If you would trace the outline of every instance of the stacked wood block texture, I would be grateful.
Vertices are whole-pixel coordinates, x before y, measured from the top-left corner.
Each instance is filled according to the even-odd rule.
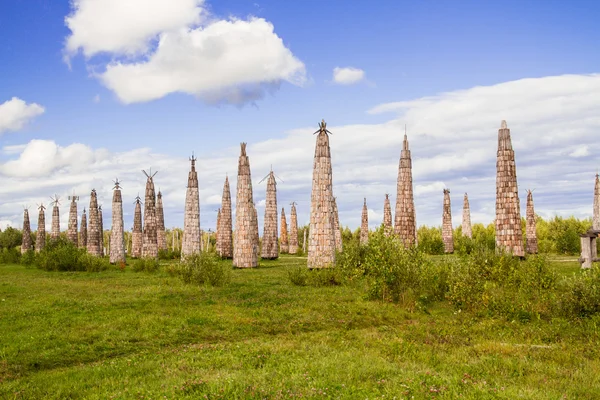
[[[35,252],[40,252],[45,246],[46,240],[45,217],[45,208],[43,204],[41,204],[38,209],[39,209],[38,220],[38,227],[35,248]]]
[[[336,197],[334,197],[332,201],[333,211],[334,225],[335,247],[337,252],[341,252],[343,248],[341,231],[341,227],[339,221],[339,214],[338,210]]]
[[[190,255],[201,252],[200,214],[199,188],[197,172],[195,166],[196,159],[193,155],[190,159],[191,167],[188,176],[184,215],[184,223],[183,238],[181,252],[182,259]]]
[[[360,244],[365,246],[368,242],[369,235],[368,214],[368,210],[366,201],[365,197],[362,210],[361,221],[360,240]]]
[[[157,222],[157,244],[159,250],[167,250],[167,246],[165,226],[164,213],[162,197],[161,191],[159,189],[157,196],[156,212]]]
[[[470,206],[467,193],[465,193],[464,196],[463,203],[462,226],[462,235],[472,239],[472,229],[470,213]]]
[[[406,134],[405,133],[399,163],[399,167],[397,183],[397,192],[395,212],[395,223],[394,230],[401,240],[405,247],[413,246],[417,244],[416,220],[413,191],[412,168],[411,154]]]
[[[257,254],[258,255],[260,248],[259,230],[258,215],[255,203],[254,206],[254,211],[252,223],[254,235],[253,238],[253,244],[255,248],[255,250]]]
[[[442,236],[442,238],[444,245],[444,249],[445,253],[454,253],[453,237],[452,220],[451,211],[450,192],[447,188],[443,190],[444,195],[443,206]]]
[[[78,219],[77,200],[80,198],[77,196],[68,196],[71,201],[70,205],[68,225],[67,236],[68,240],[72,242],[76,246],[78,246]]]
[[[227,176],[223,187],[221,210],[220,226],[218,232],[218,241],[219,245],[218,254],[223,258],[231,259],[233,256],[233,232],[232,209],[230,186]]]
[[[98,209],[97,194],[94,188],[90,194],[89,213],[89,219],[87,239],[87,249],[88,253],[94,256],[102,256],[102,251],[100,245],[100,227]]]
[[[112,220],[110,242],[110,247],[109,262],[115,264],[121,262],[125,262],[125,246],[124,231],[123,208],[121,189],[117,180],[114,187],[112,203]]]
[[[500,251],[506,251],[512,253],[513,255],[523,257],[524,251],[517,180],[516,168],[514,151],[512,147],[510,130],[507,126],[506,121],[502,121],[498,134],[497,168],[496,185],[496,218],[495,222],[496,234],[496,249]]]
[[[134,218],[132,234],[132,245],[131,256],[137,258],[141,258],[142,254],[142,235],[143,237],[142,228],[142,224],[141,199],[137,195],[135,203]]]
[[[23,234],[21,248],[21,253],[23,254],[31,250],[33,246],[32,241],[31,233],[30,220],[29,216],[28,209],[24,209],[24,216],[22,234]]]
[[[99,232],[100,246],[101,256],[105,256],[104,239],[103,218],[102,208],[101,204],[98,208],[98,216]]]
[[[51,225],[51,232],[50,237],[53,239],[58,239],[60,236],[60,217],[58,201],[58,197],[55,197],[55,199],[53,207]]]
[[[221,254],[220,245],[220,234],[219,234],[221,223],[221,209],[219,208],[218,210],[217,217],[215,235],[215,247],[216,253],[220,255]]]
[[[385,194],[384,207],[384,213],[383,218],[384,232],[386,236],[389,236],[393,231],[392,217],[391,206],[389,198],[389,194]]]
[[[251,174],[249,159],[246,153],[246,143],[241,143],[241,150],[238,165],[236,208],[235,238],[234,243],[233,266],[239,268],[249,268],[256,267],[258,263],[258,247],[256,242],[258,234],[258,224],[255,228],[256,217],[256,213],[253,200],[253,196]]]
[[[79,247],[88,249],[87,248],[87,235],[88,231],[87,226],[87,218],[86,211],[85,207],[84,207],[81,219],[80,235],[79,240]]]
[[[538,243],[536,229],[536,219],[532,191],[528,190],[527,198],[526,219],[526,252],[529,254],[538,254]]]
[[[284,208],[282,206],[281,215],[281,221],[280,244],[280,252],[284,254],[288,253],[289,251],[289,247],[288,230],[286,217]]]
[[[143,229],[142,242],[142,258],[158,258],[157,224],[156,211],[156,196],[153,178],[156,174],[156,171],[153,176],[150,170],[149,174],[144,171],[147,178],[145,192]]]
[[[289,250],[288,248],[290,254],[295,254],[299,251],[298,238],[298,231],[297,212],[294,201],[291,203],[290,220],[289,245]]]
[[[308,259],[307,264],[308,268],[329,268],[334,266],[335,262],[336,239],[335,238],[331,158],[328,133],[325,121],[320,122],[316,142],[313,171],[308,249]]]
[[[263,234],[261,252],[261,259],[276,259],[279,257],[278,234],[277,201],[276,182],[274,172],[270,171],[267,181],[266,199],[265,208],[265,213],[263,225]]]

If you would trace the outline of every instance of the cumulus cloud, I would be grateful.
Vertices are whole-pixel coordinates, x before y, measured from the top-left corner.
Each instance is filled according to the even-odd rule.
[[[389,193],[393,211],[395,207],[399,155],[406,123],[413,161],[413,179],[418,225],[441,225],[444,186],[450,189],[454,221],[460,221],[463,193],[468,192],[473,222],[491,223],[495,212],[495,169],[498,131],[502,119],[506,119],[511,132],[515,153],[522,212],[525,212],[525,189],[534,189],[536,212],[545,217],[555,215],[586,217],[591,215],[594,180],[597,166],[595,157],[567,157],[585,143],[590,156],[600,152],[600,145],[591,140],[600,129],[597,105],[600,101],[600,75],[567,75],[509,82],[487,87],[478,87],[405,102],[400,106],[381,106],[396,113],[385,123],[353,125],[329,125],[333,170],[333,183],[342,225],[354,229],[360,225],[363,197],[367,198],[371,228],[381,223],[385,193]],[[105,219],[109,218],[112,180],[117,176],[122,180],[126,227],[131,228],[134,199],[138,192],[143,195],[145,178],[140,170],[151,166],[159,172],[154,181],[163,191],[167,226],[182,226],[185,191],[189,162],[186,157],[176,157],[155,153],[150,149],[136,149],[119,153],[104,153],[91,148],[83,160],[64,162],[69,158],[45,144],[54,168],[44,176],[7,176],[0,188],[0,222],[22,214],[22,204],[32,204],[54,193],[66,195],[75,190],[80,194],[88,194],[95,187],[105,205]],[[285,207],[289,216],[289,202],[297,202],[299,224],[308,223],[316,121],[308,121],[307,126],[294,129],[265,141],[248,144],[247,150],[252,170],[255,203],[262,204],[266,187],[258,183],[272,168],[283,181],[278,183],[278,208]],[[227,170],[235,209],[236,168],[239,146],[200,156],[198,162],[201,202],[201,227],[214,229],[218,204]],[[9,161],[0,165],[0,172],[6,171],[8,163],[24,159],[31,143]],[[258,222],[261,226],[265,215],[260,209]],[[82,197],[82,204],[88,202],[90,197]],[[17,168],[27,168],[24,161]]]
[[[196,96],[211,104],[225,102],[239,105],[261,99],[266,93],[276,91],[283,81],[299,86],[306,82],[305,66],[284,44],[271,23],[261,18],[219,20],[209,16],[201,0],[137,0],[126,2],[119,0],[75,0],[72,6],[74,11],[65,20],[72,33],[67,39],[65,49],[68,56],[75,54],[81,49],[88,58],[104,51],[114,58],[103,71],[95,72],[95,76],[125,104],[155,100],[172,93],[183,93]]]
[[[585,145],[580,145],[582,146],[577,146],[573,151],[569,153],[569,156],[576,158],[583,157],[590,155],[589,148],[589,146]]]
[[[365,72],[361,69],[350,67],[340,68],[342,67],[335,67],[333,71],[333,81],[338,84],[343,85],[349,85],[357,83],[363,80],[365,76]]]
[[[24,101],[14,96],[12,99],[0,104],[0,134],[1,134],[7,131],[16,131],[20,130],[30,121],[36,117],[44,113],[45,109],[40,105],[33,103],[28,104]]]

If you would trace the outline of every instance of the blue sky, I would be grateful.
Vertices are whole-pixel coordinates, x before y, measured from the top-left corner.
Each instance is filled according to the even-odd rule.
[[[324,117],[333,132],[334,185],[343,225],[358,227],[363,197],[368,196],[372,227],[380,222],[385,192],[395,201],[395,179],[403,125],[407,122],[415,164],[415,184],[418,224],[441,224],[442,185],[452,189],[454,221],[459,221],[463,192],[469,191],[474,222],[487,222],[493,219],[495,140],[501,119],[507,119],[516,143],[519,184],[534,188],[536,205],[541,215],[591,215],[593,176],[598,165],[592,134],[597,131],[598,88],[600,28],[600,3],[591,1],[417,2],[387,1],[366,2],[318,1],[221,1],[171,0],[181,12],[169,29],[159,26],[171,16],[143,21],[149,33],[135,43],[147,46],[133,55],[119,50],[121,34],[110,50],[84,56],[103,42],[102,26],[122,24],[124,30],[139,24],[139,13],[127,14],[107,0],[52,1],[48,0],[5,0],[0,3],[0,105],[14,98],[43,107],[43,112],[25,118],[18,127],[0,128],[0,170],[5,188],[0,194],[0,226],[20,225],[23,205],[46,201],[51,194],[79,191],[85,204],[94,185],[109,207],[112,175],[122,177],[125,197],[134,198],[145,182],[139,166],[158,168],[157,185],[164,188],[167,226],[181,226],[188,156],[193,149],[199,157],[202,225],[214,227],[214,216],[225,172],[234,180],[239,142],[248,142],[255,186],[272,165],[285,182],[279,185],[280,204],[289,212],[288,201],[299,201],[300,221],[308,219],[308,205],[313,139],[311,132]],[[186,26],[200,35],[221,22],[231,22],[224,30],[255,17],[273,25],[273,31],[264,34],[264,58],[261,38],[254,43],[258,59],[239,59],[240,49],[218,48],[224,54],[231,49],[234,81],[219,76],[223,66],[212,69],[205,50],[189,49],[211,73],[195,68],[186,77],[207,74],[207,81],[224,83],[212,91],[219,101],[208,100],[202,88],[209,83],[180,82],[181,89],[196,86],[190,93],[165,92],[152,99],[124,103],[117,94],[132,81],[130,74],[114,80],[112,91],[102,78],[110,63],[144,63],[159,51],[158,39]],[[364,77],[350,85],[332,81],[335,67],[362,69]],[[33,172],[24,151],[36,139],[46,167]],[[249,91],[250,100],[223,101],[222,91],[238,90],[240,86]],[[84,26],[97,26],[96,30],[74,32],[64,21],[68,15],[85,20]],[[100,3],[100,13],[83,16],[82,10],[90,3]],[[198,10],[207,17],[191,23],[177,23]],[[74,52],[66,49],[67,38],[73,36],[80,45]],[[151,73],[140,87],[160,86]],[[283,70],[297,65],[295,77],[301,76],[301,85]],[[560,187],[544,193],[550,175]],[[265,190],[256,185],[255,197],[259,207]],[[145,1],[145,8],[158,7],[164,0]],[[281,66],[280,70],[266,69],[259,60]],[[516,100],[525,101],[518,111],[511,104]],[[161,79],[171,75],[163,63]],[[243,74],[255,68],[255,73],[249,78]],[[362,140],[382,146],[364,146]],[[555,131],[541,129],[550,123]],[[66,227],[66,207],[61,208]],[[84,147],[67,149],[77,142]],[[523,78],[539,78],[529,84]]]

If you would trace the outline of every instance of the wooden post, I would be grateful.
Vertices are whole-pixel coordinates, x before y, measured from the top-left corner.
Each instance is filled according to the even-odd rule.
[[[580,257],[581,268],[588,269],[592,267],[592,258],[591,243],[592,241],[588,234],[585,234],[580,236],[581,244],[581,259]]]

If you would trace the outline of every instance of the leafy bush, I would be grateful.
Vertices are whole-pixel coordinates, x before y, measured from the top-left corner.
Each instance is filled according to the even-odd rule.
[[[11,247],[13,248],[2,248],[0,252],[0,264],[16,264],[20,263],[21,255],[21,253],[19,249],[15,247]]]
[[[160,249],[158,253],[158,256],[159,260],[177,260],[181,258],[181,253],[179,250],[165,249]]]
[[[227,263],[222,262],[218,256],[212,252],[203,252],[188,256],[179,263],[171,266],[166,270],[172,275],[180,276],[184,283],[202,285],[223,286],[229,283],[231,279],[231,269]]]
[[[159,270],[160,264],[158,260],[154,258],[141,258],[139,259],[135,259],[132,264],[132,268],[134,272],[146,272],[153,273]]]
[[[306,286],[308,282],[308,269],[303,266],[296,266],[288,268],[288,276],[291,283],[297,286]]]
[[[19,259],[20,264],[25,266],[28,267],[35,265],[35,263],[36,259],[34,250],[30,250],[20,255],[20,261]]]
[[[76,247],[74,244],[67,240],[59,237],[58,239],[49,240],[45,247],[40,252],[36,254],[35,263],[38,268],[48,271],[85,271],[85,266],[79,262],[79,258],[85,251]]]
[[[99,272],[104,271],[110,268],[111,266],[109,262],[106,258],[93,256],[84,251],[83,250],[79,256],[78,261],[82,269],[88,272]]]
[[[569,317],[587,317],[600,313],[600,268],[595,267],[591,269],[583,271],[579,274],[567,279],[563,283],[563,292],[558,302],[558,311],[563,315]]]

